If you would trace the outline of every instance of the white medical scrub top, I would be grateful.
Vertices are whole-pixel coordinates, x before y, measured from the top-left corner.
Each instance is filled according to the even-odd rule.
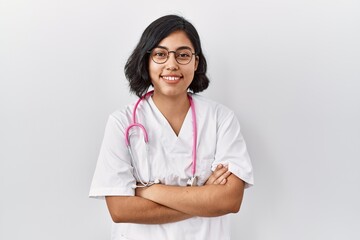
[[[143,124],[147,131],[149,140],[147,154],[142,134],[139,128],[132,128],[130,142],[137,166],[143,181],[148,181],[148,168],[145,157],[148,153],[149,166],[151,171],[151,181],[159,179],[162,184],[184,186],[192,175],[191,169],[192,165],[193,133],[191,108],[188,112],[177,137],[170,125],[154,103],[151,96],[139,104],[136,115],[137,122]],[[211,174],[218,164],[228,165],[229,171],[244,181],[247,188],[253,184],[253,172],[251,163],[244,140],[240,131],[240,126],[233,112],[226,107],[196,94],[192,94],[196,115],[198,136],[197,141],[197,154],[196,175],[198,179],[197,185],[203,185]],[[132,114],[134,103],[122,110],[116,111],[109,116],[101,149],[92,182],[89,196],[102,199],[106,196],[134,196],[136,183],[139,182],[132,166],[130,155],[125,143],[125,130],[131,123]],[[195,217],[174,223],[156,224],[113,223],[111,239],[116,240],[124,239],[139,240],[147,239],[152,240],[215,239],[230,240],[230,224],[228,215],[217,217]]]

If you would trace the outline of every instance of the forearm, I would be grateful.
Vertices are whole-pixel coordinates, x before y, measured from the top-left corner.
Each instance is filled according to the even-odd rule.
[[[123,222],[145,224],[160,224],[181,221],[189,218],[192,216],[182,212],[159,204],[144,198],[135,196],[133,197],[124,197],[113,196],[105,198],[112,218],[114,222],[118,223]]]
[[[159,185],[154,187],[153,193],[146,196],[151,200],[171,208],[193,215],[198,216],[209,217],[220,216],[229,213],[230,211],[228,207],[224,207],[224,203],[221,202],[221,198],[218,192],[218,188],[224,187],[219,185],[212,185],[197,187],[183,187],[171,186]]]
[[[233,213],[238,211],[240,207],[242,199],[244,187],[243,181],[232,175],[228,179],[227,183],[223,185],[208,185],[196,187],[184,187],[160,185],[154,185],[141,191],[141,196],[152,201],[168,207],[193,216],[212,217],[224,215],[229,213]]]

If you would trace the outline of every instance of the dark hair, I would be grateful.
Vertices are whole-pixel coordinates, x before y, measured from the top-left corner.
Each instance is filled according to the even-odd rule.
[[[125,75],[129,82],[130,91],[141,97],[148,89],[152,85],[148,70],[149,60],[149,54],[148,52],[158,45],[160,41],[167,37],[172,33],[179,30],[184,31],[194,46],[196,55],[199,59],[197,70],[195,71],[194,78],[189,87],[190,90],[195,93],[205,90],[209,84],[209,80],[206,75],[207,63],[201,48],[200,38],[194,26],[184,18],[176,15],[168,15],[161,17],[153,22],[146,28],[141,37],[139,42],[129,58],[125,66]]]

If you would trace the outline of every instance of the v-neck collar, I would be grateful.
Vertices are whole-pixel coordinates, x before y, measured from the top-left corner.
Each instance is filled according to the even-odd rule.
[[[158,108],[151,97],[149,97],[148,100],[151,106],[155,111],[158,116],[161,120],[162,121],[162,125],[166,128],[172,133],[173,137],[178,138],[185,134],[184,132],[187,132],[185,128],[190,125],[191,127],[191,122],[189,125],[188,122],[192,120],[189,120],[190,117],[191,119],[191,106],[188,110],[185,117],[181,127],[178,135],[177,136],[167,119],[165,117]]]
[[[178,136],[174,131],[168,121],[158,108],[151,97],[149,96],[148,101],[155,114],[155,117],[163,127],[157,131],[161,131],[161,140],[168,150],[172,152],[176,149],[176,153],[178,151],[183,152],[188,150],[187,144],[183,144],[186,143],[191,143],[193,135],[192,122],[192,118],[191,109],[190,107],[185,117],[181,127]],[[176,144],[180,141],[184,143],[181,144]],[[184,149],[178,149],[179,147],[182,148],[183,145]]]

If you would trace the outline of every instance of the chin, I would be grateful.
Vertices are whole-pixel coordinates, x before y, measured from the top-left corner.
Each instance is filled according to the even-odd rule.
[[[155,92],[156,94],[156,92],[162,95],[171,97],[178,96],[183,94],[187,94],[187,90],[183,91],[185,90],[175,89],[164,89],[160,90],[154,90]]]

